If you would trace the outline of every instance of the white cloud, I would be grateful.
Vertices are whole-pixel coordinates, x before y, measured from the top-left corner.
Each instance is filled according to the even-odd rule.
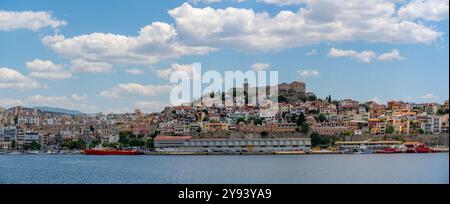
[[[300,76],[303,77],[318,77],[320,76],[320,72],[317,70],[301,70],[297,71]]]
[[[400,57],[400,52],[397,50],[395,49],[389,52],[383,53],[378,56],[378,60],[383,61],[401,60],[404,58],[401,55]]]
[[[378,55],[372,51],[365,51],[359,52],[352,50],[342,50],[334,48],[331,48],[328,54],[328,56],[333,58],[344,57],[349,57],[357,60],[364,63],[369,63]]]
[[[432,93],[427,93],[419,97],[422,99],[432,99],[436,98],[434,94]]]
[[[206,4],[218,3],[219,2],[226,1],[224,0],[188,0],[188,2],[195,4],[201,3]],[[229,0],[227,1],[239,2],[237,3],[241,2],[243,2],[246,0]]]
[[[44,60],[36,59],[32,61],[26,62],[26,66],[30,72],[30,76],[31,76],[35,78],[47,79],[58,80],[64,79],[72,77],[72,73],[62,68],[62,65],[54,64],[52,61],[48,60]]]
[[[306,53],[307,56],[313,56],[317,55],[317,51],[314,49],[311,50]]]
[[[83,59],[74,59],[76,60],[71,60],[71,71],[74,72],[79,72],[98,73],[106,73],[112,71],[112,67],[110,64],[102,62],[97,62],[87,61]]]
[[[214,3],[220,2],[223,0],[189,0],[187,1],[194,4],[201,3],[209,4]]]
[[[378,104],[382,104],[382,103],[380,99],[381,98],[375,97],[372,98],[367,101],[372,101],[377,103]]]
[[[22,101],[17,99],[1,98],[0,99],[0,107],[7,108],[18,106],[19,106],[23,105]]]
[[[13,11],[6,11],[0,10],[0,31],[9,31],[17,29],[28,29],[34,31],[47,27],[50,27],[54,29],[62,26],[67,25],[67,22],[60,20],[56,19],[52,16],[50,12],[44,11],[40,11],[36,12],[32,11],[25,11],[21,12]]]
[[[401,7],[398,11],[398,15],[403,18],[408,19],[415,19],[419,18],[424,19],[430,21],[440,21],[448,18],[449,14],[449,0],[414,0]]]
[[[58,54],[71,59],[75,59],[79,58],[88,61],[96,61],[123,64],[152,64],[164,59],[170,59],[188,55],[203,55],[216,49],[202,46],[187,46],[180,42],[178,38],[178,34],[172,26],[166,23],[159,22],[155,22],[150,25],[141,28],[138,36],[129,36],[107,33],[95,33],[67,38],[61,35],[46,36],[42,38],[42,42]]]
[[[221,48],[234,48],[241,51],[269,51],[309,45],[327,42],[340,42],[359,41],[393,43],[430,43],[440,38],[444,34],[422,24],[399,18],[396,14],[395,4],[388,0],[376,0],[363,3],[355,0],[340,0],[331,2],[326,0],[318,0],[314,1],[304,1],[305,5],[296,12],[286,11],[281,11],[273,17],[265,12],[256,12],[251,9],[229,7],[224,9],[214,9],[210,7],[196,8],[187,3],[169,11],[170,16],[174,18],[177,32],[188,45],[203,46]]]
[[[256,1],[263,2],[269,4],[273,4],[281,6],[296,5],[305,4],[303,3],[310,2],[309,0],[258,0]]]
[[[26,76],[25,76],[16,70],[9,68],[5,67],[1,67],[3,68],[0,68],[0,89],[32,89],[41,87],[41,85],[37,82],[30,78]]]
[[[130,69],[128,69],[127,68],[126,73],[134,75],[140,75],[144,74],[144,71],[140,69],[134,68]]]
[[[69,97],[63,96],[51,96],[35,95],[28,97],[25,101],[25,103],[29,106],[33,107],[38,106],[47,106],[61,108],[71,109],[78,110],[86,112],[91,112],[95,111],[96,108],[93,106],[88,104],[86,99],[88,98],[85,95],[81,96],[75,94]]]
[[[379,55],[376,53],[372,51],[367,50],[359,52],[358,52],[354,50],[344,50],[333,48],[331,48],[328,53],[328,57],[334,58],[347,57],[358,60],[359,61],[363,63],[371,63],[373,59],[374,60],[376,59],[380,61],[385,61],[400,60],[404,58],[401,56],[399,51],[395,49],[385,53],[383,53]]]
[[[128,83],[126,84],[119,84],[107,90],[100,92],[100,96],[108,98],[119,98],[135,96],[155,96],[163,93],[167,93],[171,91],[173,86],[169,85],[144,85],[136,83]]]
[[[169,80],[172,73],[177,72],[183,72],[188,74],[189,75],[189,79],[193,78],[193,65],[191,64],[184,64],[172,63],[169,68],[157,70],[156,72],[158,77],[164,78]],[[194,76],[194,78],[200,78],[200,76]]]
[[[253,71],[263,71],[267,70],[270,66],[270,64],[268,63],[256,63],[251,66]]]
[[[166,105],[170,105],[170,103],[167,103],[159,101],[138,101],[134,104],[135,108],[141,109],[141,111],[146,112],[161,112],[164,108]]]
[[[78,101],[85,101],[87,100],[87,96],[85,93],[84,95],[72,94],[71,97],[71,99]]]

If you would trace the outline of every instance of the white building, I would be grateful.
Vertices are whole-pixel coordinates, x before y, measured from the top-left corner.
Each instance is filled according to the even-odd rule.
[[[309,151],[311,146],[311,138],[287,138],[265,139],[193,139],[189,136],[159,136],[154,139],[156,151],[167,151],[190,152],[262,152],[285,151]]]
[[[428,133],[437,134],[441,132],[442,123],[441,122],[441,117],[436,115],[428,115],[427,117],[427,121],[422,123],[421,125],[421,129],[424,130],[425,133]]]

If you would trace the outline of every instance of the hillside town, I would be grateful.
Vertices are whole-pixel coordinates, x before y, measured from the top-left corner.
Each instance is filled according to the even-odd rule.
[[[53,150],[58,151],[62,149],[72,150],[98,146],[119,148],[128,147],[154,148],[154,143],[163,139],[170,140],[179,138],[185,140],[189,138],[204,139],[212,138],[224,140],[249,139],[279,139],[285,136],[289,138],[308,138],[312,135],[326,137],[337,137],[344,141],[346,136],[363,136],[396,135],[403,136],[449,134],[449,100],[442,103],[414,103],[398,101],[390,101],[385,104],[380,104],[374,101],[361,102],[350,99],[336,100],[330,95],[323,99],[318,98],[312,93],[307,93],[303,82],[296,81],[289,84],[279,84],[278,111],[274,116],[264,117],[259,114],[259,107],[253,105],[219,106],[190,105],[171,107],[166,107],[161,112],[147,113],[137,110],[132,113],[117,114],[113,113],[81,114],[72,114],[53,112],[36,108],[30,108],[19,106],[6,109],[0,107],[0,149],[5,151],[14,150],[22,151],[31,150]]]

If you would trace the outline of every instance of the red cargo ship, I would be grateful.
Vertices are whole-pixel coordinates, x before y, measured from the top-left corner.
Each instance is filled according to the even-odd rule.
[[[137,155],[142,153],[135,150],[120,150],[102,149],[86,149],[84,151],[86,155]]]

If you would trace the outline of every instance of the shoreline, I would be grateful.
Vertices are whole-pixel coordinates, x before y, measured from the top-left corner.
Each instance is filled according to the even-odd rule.
[[[170,155],[176,156],[180,156],[184,155],[189,156],[205,156],[226,155],[242,156],[259,155],[331,155],[329,154],[337,155],[341,154],[342,155],[349,155],[339,151],[331,152],[326,151],[308,152],[285,151],[283,152],[144,152],[143,154],[133,155],[126,155],[129,156],[172,156]],[[94,155],[87,155],[83,153],[61,154],[52,154],[40,153],[36,154],[24,153],[4,153],[0,155],[36,155],[34,156],[49,155],[59,156],[68,155],[77,155],[96,156]],[[449,151],[448,149],[444,149],[437,152],[421,153],[408,153],[404,152],[398,153],[370,153],[373,154],[389,154],[387,155],[394,154],[427,154],[444,153],[448,153]],[[365,153],[352,153],[351,155],[360,155]],[[102,156],[119,156],[117,155],[99,155]]]

